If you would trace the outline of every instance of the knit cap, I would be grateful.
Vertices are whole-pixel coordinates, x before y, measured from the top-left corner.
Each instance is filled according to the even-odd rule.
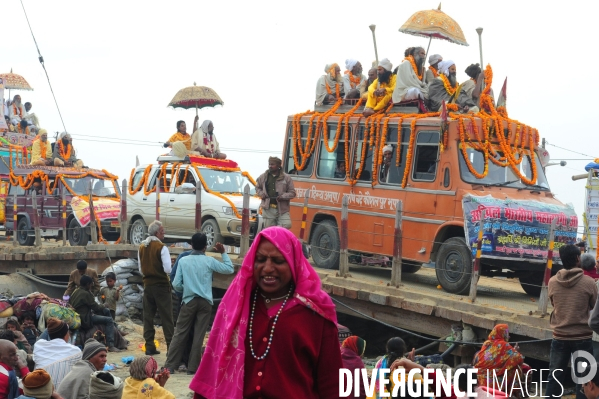
[[[98,341],[92,338],[90,338],[85,342],[84,347],[82,353],[82,360],[88,360],[94,356],[98,353],[102,351],[107,351],[106,347]]]
[[[49,399],[53,392],[54,388],[49,374],[44,370],[42,369],[38,369],[26,375],[22,381],[23,385],[23,391],[25,395],[37,399]]]
[[[57,318],[52,317],[47,320],[47,328],[51,339],[59,338],[63,338],[67,333],[69,329],[68,325],[63,321]]]

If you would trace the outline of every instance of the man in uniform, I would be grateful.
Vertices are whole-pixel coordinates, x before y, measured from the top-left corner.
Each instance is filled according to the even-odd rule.
[[[277,157],[269,157],[269,169],[261,175],[257,180],[256,185],[256,194],[262,198],[261,206],[264,219],[264,227],[279,226],[291,229],[292,223],[289,214],[290,205],[289,204],[291,199],[296,197],[296,193],[294,189],[293,181],[288,174],[284,173],[282,169],[282,160]]]

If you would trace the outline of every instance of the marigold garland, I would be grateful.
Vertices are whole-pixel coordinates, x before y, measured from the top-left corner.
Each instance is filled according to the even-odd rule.
[[[435,78],[439,76],[439,74],[437,70],[437,69],[432,66],[428,66],[430,67],[428,68],[433,74],[433,75]]]
[[[418,69],[415,62],[414,57],[410,55],[409,57],[404,58],[404,62],[405,60],[409,61],[415,73],[419,80],[422,80],[422,73],[419,73]]]
[[[72,150],[72,146],[70,144],[66,144],[68,149],[65,154],[64,146],[61,139],[55,143],[58,145],[59,151],[59,155],[64,159],[62,160],[68,161],[70,158]]]
[[[348,70],[347,69],[344,73],[349,75],[350,87],[353,89],[357,87],[360,84],[361,80],[361,76],[355,76]]]
[[[444,74],[440,74],[439,76],[443,83],[445,89],[447,93],[451,96],[453,96],[455,93],[458,87],[457,82],[455,86],[456,87],[451,86],[451,85],[448,79]]]

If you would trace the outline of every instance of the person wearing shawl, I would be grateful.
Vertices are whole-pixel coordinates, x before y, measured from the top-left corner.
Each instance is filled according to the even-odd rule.
[[[89,389],[89,399],[106,399],[121,398],[123,393],[124,385],[121,379],[108,372],[102,371],[97,371],[91,374],[91,379]]]
[[[195,130],[191,139],[191,147],[193,150],[198,152],[203,156],[211,158],[226,159],[226,154],[220,152],[219,144],[213,132],[214,128],[212,121],[208,120],[205,120],[200,127],[200,129]]]
[[[47,141],[48,135],[46,129],[40,129],[39,133],[37,137],[33,142],[31,151],[32,153],[30,165],[39,166],[48,166],[52,164],[52,151],[51,144]]]
[[[121,398],[124,399],[145,399],[149,398],[156,399],[175,399],[174,395],[163,387],[165,385],[170,376],[168,369],[163,369],[165,370],[157,374],[158,366],[156,360],[150,356],[142,356],[137,358],[131,363],[130,370],[130,377],[125,379],[123,392]]]
[[[59,135],[52,154],[53,166],[64,166],[81,168],[83,165],[83,161],[77,158],[75,152],[73,148],[70,134],[63,132]]]
[[[343,364],[343,368],[349,369],[353,374],[355,369],[364,369],[365,366],[361,358],[364,354],[366,346],[366,341],[358,336],[350,336],[343,341],[341,348],[341,355]],[[366,398],[365,392],[361,388],[361,383],[359,386],[358,395],[355,395],[353,391],[350,393],[349,397],[358,397],[362,399]]]
[[[364,116],[369,116],[380,110],[384,110],[390,102],[396,83],[396,75],[392,73],[392,63],[386,58],[379,62],[377,69],[377,79],[368,87],[368,98],[363,113]]]
[[[389,369],[395,360],[402,358],[407,350],[407,347],[403,339],[399,337],[392,337],[387,341],[386,346],[386,354],[375,364],[375,369]],[[378,392],[379,381],[375,388],[376,397],[377,399],[381,398],[381,392]],[[393,387],[389,383],[385,388],[385,392],[391,392]],[[378,377],[377,380],[380,380]]]
[[[406,57],[400,65],[397,71],[397,82],[392,97],[393,103],[399,103],[404,101],[408,101],[428,98],[428,85],[422,81],[422,72],[426,55],[424,49],[420,47],[408,48],[405,53]]]
[[[363,84],[367,79],[362,73],[363,70],[360,62],[354,59],[347,59],[345,62],[346,70],[343,76],[343,88],[345,95],[345,99],[360,99],[360,89],[363,85]]]
[[[89,339],[85,342],[82,354],[82,358],[74,364],[68,373],[61,382],[57,392],[65,399],[77,399],[87,397],[90,391],[90,375],[95,372],[103,370],[107,361],[107,351],[105,346],[95,339]]]
[[[433,111],[439,111],[444,100],[446,104],[456,104],[461,111],[466,112],[478,112],[478,109],[470,96],[466,92],[462,90],[462,85],[458,85],[456,77],[456,65],[452,60],[439,62],[439,75],[430,84],[428,88],[429,96],[429,108]]]
[[[340,67],[335,63],[331,64],[327,64],[324,69],[325,75],[323,75],[318,79],[316,89],[316,105],[318,106],[335,103],[339,99],[343,98],[345,93],[344,90]]]
[[[479,386],[485,386],[500,389],[500,386],[506,386],[504,381],[499,385],[493,383],[502,377],[507,380],[507,386],[511,389],[513,381],[517,372],[522,377],[522,366],[529,367],[524,365],[524,358],[518,351],[518,346],[513,347],[507,342],[509,339],[508,324],[498,324],[493,329],[484,343],[481,349],[475,356],[473,363],[474,367],[478,369],[478,382]],[[493,380],[493,371],[497,377]],[[516,381],[516,388],[519,384]]]
[[[425,75],[425,82],[426,84],[430,84],[439,74],[438,70],[439,68],[439,63],[444,60],[442,56],[438,54],[434,54],[429,57],[429,67],[426,72]]]
[[[176,124],[177,132],[172,135],[168,140],[168,141],[164,143],[164,147],[172,147],[174,142],[181,142],[185,147],[187,151],[191,150],[191,139],[190,135],[186,131],[186,124],[184,120],[179,120]],[[194,125],[196,124],[199,118],[196,114],[194,121]]]
[[[338,341],[337,321],[335,307],[330,297],[322,290],[319,277],[303,254],[301,242],[288,230],[277,226],[262,230],[255,239],[238,273],[221,301],[200,366],[190,385],[195,394],[194,398],[218,399],[265,398],[328,398],[339,397],[339,369],[343,368]]]

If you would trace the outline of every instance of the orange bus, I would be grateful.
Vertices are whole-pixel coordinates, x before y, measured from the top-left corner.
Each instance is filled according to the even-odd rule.
[[[398,201],[402,201],[402,272],[415,274],[423,265],[435,268],[439,283],[448,292],[463,294],[469,290],[472,268],[472,247],[476,242],[466,220],[474,222],[477,207],[465,217],[465,201],[516,203],[520,200],[536,209],[499,209],[496,215],[491,205],[484,205],[487,209],[481,275],[519,278],[523,289],[530,295],[538,295],[543,278],[548,244],[548,224],[540,225],[543,216],[563,214],[566,207],[552,195],[539,158],[539,136],[536,130],[499,114],[453,114],[445,121],[438,114],[410,114],[410,110],[394,107],[387,115],[367,118],[341,112],[342,107],[327,115],[310,113],[288,117],[283,154],[284,170],[292,176],[297,194],[291,205],[292,230],[297,234],[300,230],[304,197],[310,189],[305,235],[311,247],[313,260],[317,266],[330,269],[338,267],[340,254],[341,203],[344,196],[349,197],[348,246],[350,262],[373,256],[393,257],[394,237],[394,220]],[[578,225],[575,215],[570,217],[556,237],[556,247],[575,238]],[[386,164],[383,151],[392,149],[391,162]]]

